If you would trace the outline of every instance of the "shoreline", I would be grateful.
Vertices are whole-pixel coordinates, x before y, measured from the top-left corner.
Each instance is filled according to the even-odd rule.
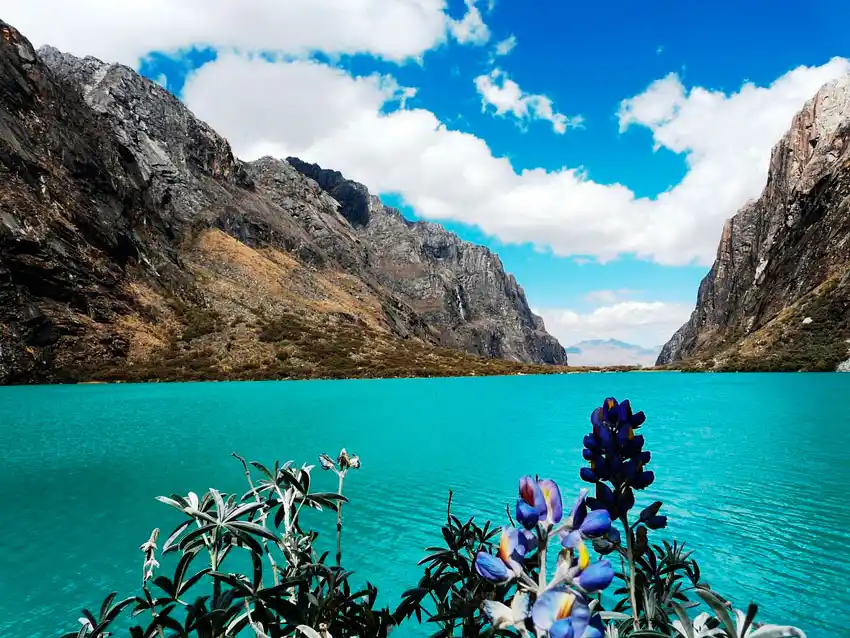
[[[68,380],[24,382],[0,384],[0,387],[34,386],[104,385],[158,383],[236,382],[310,381],[398,380],[407,379],[449,379],[538,376],[562,376],[584,374],[600,374],[642,372],[668,372],[672,370],[623,366],[593,367],[555,367],[549,370],[544,369],[538,370],[509,372],[503,371],[460,373],[453,374],[450,370],[445,374],[417,375],[395,375],[365,374],[358,376],[320,375],[311,375],[276,377],[259,375],[255,376],[212,376],[204,378],[194,378],[190,375],[181,375],[177,373],[173,376],[151,378],[121,379],[96,378],[83,380]]]

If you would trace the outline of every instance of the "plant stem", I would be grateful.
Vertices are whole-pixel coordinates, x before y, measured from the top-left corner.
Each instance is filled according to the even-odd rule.
[[[545,533],[538,533],[540,548],[539,554],[540,560],[540,568],[538,582],[538,588],[542,591],[546,585],[546,573],[547,563],[546,565],[549,536]]]
[[[341,544],[342,522],[342,503],[341,499],[338,503],[337,511],[337,542],[336,563],[338,567],[341,566]],[[338,494],[342,496],[345,472],[339,472],[339,477]]]
[[[247,480],[251,491],[257,503],[262,503],[262,500],[253,483],[250,472],[245,459],[233,451],[232,455],[241,462]],[[279,571],[269,547],[267,539],[263,539],[262,542],[266,551],[266,555],[271,565],[274,582],[275,586],[279,584]],[[261,511],[259,522],[266,529],[266,521],[268,514],[268,510],[265,506]]]
[[[630,600],[632,608],[633,624],[634,630],[639,630],[639,613],[636,600],[635,573],[634,550],[632,540],[632,534],[628,522],[628,516],[625,512],[621,519],[627,539],[627,548],[629,567],[629,582]]]

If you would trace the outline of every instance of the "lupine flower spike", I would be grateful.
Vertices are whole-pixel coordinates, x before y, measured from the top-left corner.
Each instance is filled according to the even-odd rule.
[[[524,476],[519,481],[519,496],[515,509],[520,528],[504,527],[497,555],[479,551],[474,562],[476,573],[487,581],[500,584],[516,582],[517,591],[510,606],[494,601],[484,602],[483,609],[495,629],[526,628],[532,623],[538,636],[549,636],[553,638],[601,638],[603,625],[600,616],[592,613],[589,595],[605,589],[615,576],[609,560],[592,562],[585,541],[609,533],[611,521],[607,511],[588,513],[586,503],[587,491],[582,489],[566,520],[560,490],[555,481]],[[549,581],[545,577],[546,550],[550,541],[559,537],[563,548],[559,555],[555,572]],[[526,569],[534,549],[538,550],[538,579],[533,578]]]

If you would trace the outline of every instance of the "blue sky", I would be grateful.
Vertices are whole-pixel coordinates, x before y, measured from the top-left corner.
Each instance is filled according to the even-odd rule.
[[[110,13],[88,0],[54,23],[78,25],[80,36],[48,24],[22,2],[7,18],[35,41],[130,64],[166,86],[230,140],[239,155],[296,154],[358,178],[412,218],[436,220],[468,240],[492,247],[525,288],[529,301],[566,345],[583,338],[614,337],[648,346],[661,344],[689,314],[700,279],[707,272],[725,219],[763,186],[769,153],[795,113],[823,83],[847,71],[850,46],[845,30],[850,4],[836,0],[819,0],[806,6],[788,0],[727,2],[615,1],[599,5],[558,0],[450,0],[365,0],[357,3],[340,0],[254,0],[238,12],[222,0],[159,1],[157,12],[138,0]],[[516,45],[505,55],[495,54],[509,37]],[[64,10],[58,0],[40,0],[34,3]],[[560,122],[583,122],[558,131]]]

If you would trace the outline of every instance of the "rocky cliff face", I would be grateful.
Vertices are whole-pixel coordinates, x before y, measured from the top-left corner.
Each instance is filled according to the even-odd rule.
[[[563,347],[546,332],[541,318],[531,313],[522,289],[512,275],[505,273],[499,257],[486,248],[463,241],[437,224],[407,221],[398,210],[385,206],[361,184],[346,179],[338,172],[324,169],[296,158],[287,158],[289,164],[314,181],[341,204],[340,211],[367,244],[373,249],[372,270],[381,283],[407,301],[430,324],[438,329],[438,341],[443,346],[462,349],[482,356],[563,364],[567,361]]]
[[[834,369],[847,357],[850,334],[850,76],[845,76],[823,87],[793,119],[790,130],[772,150],[767,185],[758,200],[748,203],[725,225],[713,268],[700,284],[696,308],[688,322],[669,340],[658,357],[658,364],[682,364],[705,368],[734,369]]]
[[[47,46],[37,52],[16,29],[0,21],[0,383],[99,378],[250,378],[296,376],[360,376],[510,371],[496,360],[471,357],[465,352],[527,363],[565,363],[564,351],[529,311],[522,292],[495,257],[438,229],[411,226],[385,209],[360,186],[339,178],[333,186],[315,181],[286,161],[265,158],[248,164],[235,159],[227,142],[194,116],[168,92],[128,68],[67,55]],[[431,244],[453,248],[450,265],[426,256]],[[450,291],[471,299],[463,313],[450,314]],[[392,260],[386,258],[387,244],[395,246]]]

